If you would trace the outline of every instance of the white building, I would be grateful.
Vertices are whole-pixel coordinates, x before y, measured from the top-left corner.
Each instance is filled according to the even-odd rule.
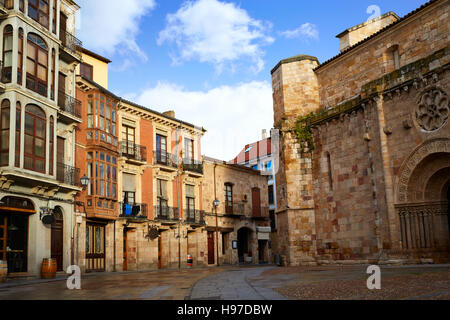
[[[81,44],[75,37],[75,12],[80,9],[73,0],[0,0],[0,48],[1,52],[0,105],[0,260],[8,260],[8,273],[13,277],[18,273],[32,276],[39,274],[43,258],[56,258],[59,272],[66,269],[72,262],[71,252],[74,226],[73,215],[75,194],[81,190],[79,170],[75,169],[75,128],[81,121],[81,103],[75,99],[75,69],[82,59],[76,51]],[[51,224],[46,224],[49,212],[55,221]]]

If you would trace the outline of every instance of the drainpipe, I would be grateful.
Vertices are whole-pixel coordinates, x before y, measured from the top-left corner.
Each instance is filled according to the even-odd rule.
[[[217,266],[220,266],[219,257],[219,251],[218,232],[218,221],[217,206],[214,206],[215,210],[216,222],[216,248],[217,262]],[[215,162],[214,164],[214,196],[215,200],[217,200],[216,187],[216,168],[217,164]]]

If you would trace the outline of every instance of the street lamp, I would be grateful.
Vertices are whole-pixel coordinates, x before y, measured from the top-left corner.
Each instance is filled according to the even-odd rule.
[[[219,250],[218,233],[218,219],[217,208],[220,204],[220,201],[217,199],[216,198],[213,202],[214,210],[215,208],[216,224],[216,248],[217,262],[217,266],[219,266],[220,265],[219,260]]]
[[[90,180],[85,174],[81,179],[81,184],[83,188],[85,188],[89,185],[90,181]]]

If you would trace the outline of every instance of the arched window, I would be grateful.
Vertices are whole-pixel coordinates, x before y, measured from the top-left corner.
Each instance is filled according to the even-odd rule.
[[[9,142],[10,120],[10,100],[4,99],[1,104],[0,117],[0,166],[8,166],[9,162]]]
[[[42,38],[36,34],[30,33],[27,38],[27,70],[26,87],[44,96],[47,96],[48,70],[48,49],[46,44]]]
[[[43,26],[48,29],[49,27],[49,9],[48,0],[28,0],[28,14],[31,18],[39,23]]]
[[[25,119],[24,164],[24,168],[38,172],[45,173],[45,162],[46,140],[46,116],[42,109],[35,105],[30,104],[26,106],[25,113]]]
[[[1,81],[4,83],[10,83],[12,79],[12,63],[13,41],[13,28],[11,25],[7,25],[4,29],[3,34],[3,68],[1,74]]]
[[[54,155],[54,119],[52,115],[50,118],[50,124],[49,143],[50,153],[49,170],[49,174],[52,175],[53,175],[53,171]]]
[[[24,33],[22,28],[19,28],[18,39],[18,57],[17,76],[17,82],[20,86],[22,84],[23,58],[23,53],[24,37]]]
[[[25,11],[25,6],[24,4],[25,0],[19,0],[19,10],[24,13]]]
[[[17,102],[16,107],[16,133],[15,142],[16,140],[15,147],[15,165],[16,167],[20,167],[20,160],[21,140],[21,106],[20,102]]]

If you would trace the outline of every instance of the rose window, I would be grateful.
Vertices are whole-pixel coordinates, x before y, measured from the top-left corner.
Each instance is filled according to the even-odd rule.
[[[416,111],[416,115],[417,121],[421,128],[426,131],[434,131],[441,128],[447,123],[449,114],[449,105],[447,95],[440,89],[434,88],[429,90],[424,93],[419,101],[418,105],[418,110]]]

